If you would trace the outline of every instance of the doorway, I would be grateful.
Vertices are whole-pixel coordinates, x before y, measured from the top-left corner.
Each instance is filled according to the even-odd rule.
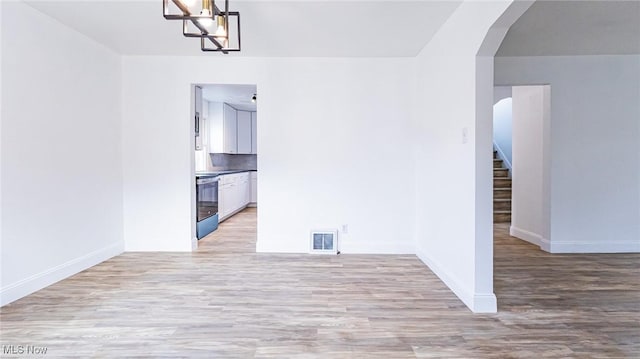
[[[196,248],[202,249],[202,247],[225,249],[234,248],[234,244],[221,246],[221,243],[233,239],[244,242],[253,242],[252,252],[255,252],[258,175],[258,148],[257,131],[258,127],[257,86],[240,84],[194,84],[192,89],[193,99],[192,117],[194,121],[194,174],[196,186],[196,207],[199,215],[201,203],[213,204],[206,208],[215,208],[207,221],[216,222],[205,225],[197,218],[196,229],[197,237]],[[234,225],[242,217],[243,228]],[[209,191],[199,188],[207,181]],[[250,239],[242,237],[249,232]],[[215,186],[208,183],[214,182]]]
[[[493,138],[494,154],[494,223],[498,226],[507,226],[510,235],[537,245],[544,249],[548,247],[549,237],[550,198],[549,183],[550,160],[549,155],[550,109],[550,85],[531,85],[529,86],[496,86],[494,90]]]

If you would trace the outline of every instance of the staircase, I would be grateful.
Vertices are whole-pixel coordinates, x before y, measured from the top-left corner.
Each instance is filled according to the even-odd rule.
[[[507,168],[503,168],[503,160],[497,158],[497,151],[493,150],[493,176],[494,196],[493,211],[494,223],[503,223],[511,221],[511,196],[512,180],[509,176],[509,171]]]

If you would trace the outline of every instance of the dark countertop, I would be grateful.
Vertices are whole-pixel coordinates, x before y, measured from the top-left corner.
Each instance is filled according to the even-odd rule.
[[[231,174],[245,172],[249,172],[256,171],[258,170],[234,170],[232,169],[230,170],[209,171],[203,172],[196,172],[195,174],[197,178],[218,177],[216,176]]]

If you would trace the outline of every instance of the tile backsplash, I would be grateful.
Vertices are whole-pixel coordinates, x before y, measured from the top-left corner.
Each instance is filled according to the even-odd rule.
[[[253,154],[209,154],[211,160],[210,163],[211,168],[208,170],[236,169],[245,170],[257,170],[257,155]]]

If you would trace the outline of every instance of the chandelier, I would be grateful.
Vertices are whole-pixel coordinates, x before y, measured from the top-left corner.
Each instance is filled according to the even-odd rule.
[[[164,18],[168,20],[183,20],[183,35],[187,37],[199,38],[201,43],[201,50],[207,52],[221,52],[226,54],[232,51],[240,51],[240,14],[236,11],[229,11],[228,6],[228,0],[224,0],[224,12],[216,5],[214,0],[163,0],[163,10]]]

